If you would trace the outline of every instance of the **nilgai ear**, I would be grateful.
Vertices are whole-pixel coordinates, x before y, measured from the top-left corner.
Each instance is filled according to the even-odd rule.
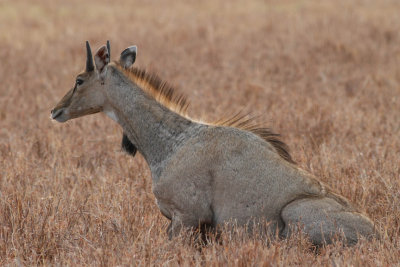
[[[137,51],[137,47],[135,46],[131,46],[127,48],[121,53],[120,59],[120,63],[124,68],[128,68],[135,62]]]
[[[101,74],[105,69],[105,68],[110,61],[110,59],[107,47],[106,46],[102,46],[96,53],[94,58],[95,60],[95,64],[97,69]]]

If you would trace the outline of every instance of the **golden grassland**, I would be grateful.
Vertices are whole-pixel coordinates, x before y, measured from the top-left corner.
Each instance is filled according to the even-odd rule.
[[[284,0],[248,1],[130,1],[126,0],[104,1],[20,1],[2,0],[0,4],[0,227],[0,265],[128,265],[261,266],[318,265],[387,266],[400,264],[400,2],[396,0],[369,1],[365,0],[311,1]],[[344,248],[339,243],[325,247],[316,252],[301,233],[287,240],[266,241],[256,235],[251,237],[240,231],[222,233],[221,242],[212,241],[202,248],[195,245],[187,233],[170,241],[164,233],[169,221],[160,214],[151,191],[151,179],[148,167],[141,155],[131,158],[120,150],[121,128],[101,113],[59,124],[49,120],[50,110],[73,84],[75,75],[83,69],[85,60],[84,40],[89,40],[95,50],[108,39],[112,42],[111,56],[116,59],[123,48],[133,44],[138,46],[137,65],[154,71],[174,85],[192,101],[188,113],[195,118],[211,120],[242,110],[262,117],[268,126],[281,134],[299,165],[314,174],[353,202],[375,222],[383,239],[370,242],[363,241],[354,247]]]

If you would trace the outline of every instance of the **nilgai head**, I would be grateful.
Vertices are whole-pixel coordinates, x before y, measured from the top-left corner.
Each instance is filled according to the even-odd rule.
[[[107,66],[110,61],[110,45],[108,40],[107,45],[99,48],[95,55],[93,60],[92,52],[88,41],[86,44],[87,56],[86,63],[86,67],[84,71],[77,75],[74,86],[67,93],[59,102],[51,112],[51,118],[56,120],[59,122],[65,122],[71,119],[95,113],[102,111],[106,101],[105,88],[111,84],[107,82],[110,78]],[[121,53],[120,60],[121,65],[128,69],[135,61],[137,48],[136,46],[130,46]]]

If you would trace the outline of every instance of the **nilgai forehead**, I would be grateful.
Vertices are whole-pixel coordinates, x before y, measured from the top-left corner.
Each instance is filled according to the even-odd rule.
[[[83,71],[79,73],[76,77],[77,78],[82,78],[86,79],[86,78],[90,77],[91,74],[85,71]]]

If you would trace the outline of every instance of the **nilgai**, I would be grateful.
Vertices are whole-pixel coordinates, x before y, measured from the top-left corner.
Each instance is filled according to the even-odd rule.
[[[228,222],[233,222],[238,226],[264,225],[264,230],[284,238],[290,235],[293,229],[304,231],[313,243],[317,245],[333,242],[337,235],[343,236],[346,244],[355,244],[361,237],[369,239],[375,236],[374,226],[370,219],[359,211],[345,198],[296,165],[289,154],[286,146],[277,135],[240,115],[214,123],[206,123],[193,120],[186,116],[187,101],[165,82],[155,75],[132,66],[136,58],[137,46],[130,46],[122,52],[118,61],[110,62],[110,42],[98,49],[93,59],[89,43],[86,42],[87,53],[86,70],[77,75],[74,87],[64,96],[51,112],[51,117],[59,122],[63,122],[86,115],[103,112],[123,128],[122,146],[133,156],[137,149],[146,160],[151,170],[153,190],[161,213],[171,221],[167,231],[170,237],[177,235],[183,229],[203,229],[203,225],[213,229]]]

